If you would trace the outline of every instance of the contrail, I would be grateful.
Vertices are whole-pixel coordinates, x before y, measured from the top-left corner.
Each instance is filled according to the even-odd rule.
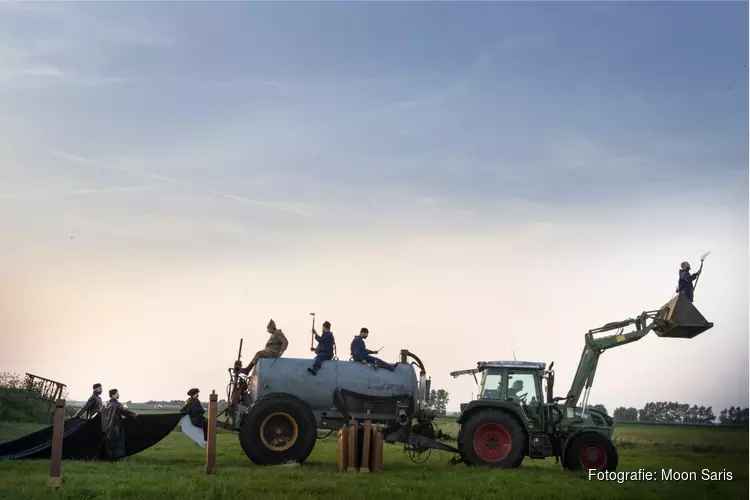
[[[95,189],[82,189],[58,192],[53,192],[27,195],[26,193],[21,195],[5,193],[0,195],[0,200],[4,199],[15,200],[29,198],[47,198],[71,196],[79,196],[125,192],[134,192],[157,188],[157,185],[139,185],[135,186],[117,186]]]
[[[166,183],[187,187],[220,197],[244,203],[282,211],[308,217],[313,217],[311,214],[294,209],[281,205],[264,202],[236,195],[172,177],[170,177],[138,171],[124,167],[111,165],[91,160],[87,158],[60,152],[51,151],[52,156],[88,165],[127,173],[132,175],[136,175],[145,177]]]

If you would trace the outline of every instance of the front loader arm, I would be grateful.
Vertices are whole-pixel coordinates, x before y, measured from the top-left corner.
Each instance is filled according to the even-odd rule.
[[[638,317],[616,322],[609,323],[599,328],[591,330],[585,334],[585,344],[573,382],[565,399],[565,409],[570,413],[574,410],[580,399],[581,395],[585,393],[583,404],[585,410],[590,389],[592,385],[600,357],[603,352],[609,349],[638,341],[647,335],[656,327],[662,324],[668,309],[664,308],[660,310],[643,312]],[[593,335],[614,330],[619,331],[615,334],[597,338]],[[635,331],[623,333],[624,328],[635,324]],[[651,323],[647,323],[648,319],[652,319]]]

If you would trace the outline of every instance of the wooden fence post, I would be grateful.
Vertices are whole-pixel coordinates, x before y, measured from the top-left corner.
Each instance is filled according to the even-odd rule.
[[[210,475],[216,475],[216,432],[217,406],[218,396],[214,389],[210,396],[208,408],[207,435],[205,474]]]
[[[53,420],[53,430],[51,456],[50,470],[46,485],[50,488],[59,488],[61,485],[61,463],[64,428],[64,413],[66,400],[62,399],[58,399],[55,404],[55,408]]]

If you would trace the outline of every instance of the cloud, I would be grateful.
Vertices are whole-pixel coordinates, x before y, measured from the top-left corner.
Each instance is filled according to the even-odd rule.
[[[0,193],[0,199],[10,200],[43,199],[59,197],[96,195],[103,194],[141,192],[156,189],[160,186],[152,185],[138,185],[134,186],[115,186],[97,189],[81,189],[44,193],[22,194],[4,194]]]
[[[52,151],[51,154],[56,157],[67,161],[98,168],[102,168],[148,178],[159,181],[163,183],[189,188],[203,193],[245,204],[253,205],[274,210],[307,217],[315,217],[309,213],[297,209],[286,204],[274,203],[261,201],[230,193],[173,177],[154,174],[139,171],[129,167],[119,166],[104,163],[79,156],[61,152]]]
[[[150,19],[130,9],[118,10],[122,7],[111,3],[105,4],[33,3],[0,3],[0,12],[4,12],[4,17],[0,22],[0,84],[9,87],[29,88],[50,87],[61,85],[91,87],[126,83],[132,79],[121,74],[112,74],[106,68],[112,57],[113,52],[125,48],[147,47],[153,49],[162,49],[174,46],[175,42],[163,26],[153,24]]]

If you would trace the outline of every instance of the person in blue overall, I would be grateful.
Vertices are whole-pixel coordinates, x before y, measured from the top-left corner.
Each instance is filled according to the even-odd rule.
[[[371,355],[379,352],[377,351],[368,350],[364,341],[369,335],[369,330],[364,327],[360,329],[360,334],[354,337],[350,346],[352,361],[357,362],[363,362],[373,366],[374,367],[383,367],[393,372],[396,366],[389,364],[378,358]]]
[[[313,327],[312,331],[318,344],[314,350],[316,354],[313,365],[313,366],[306,369],[312,374],[316,376],[324,361],[332,360],[334,356],[335,343],[335,339],[330,329],[331,325],[328,321],[323,322],[322,334],[319,336]]]
[[[689,262],[686,261],[681,264],[681,268],[679,272],[679,278],[677,290],[677,293],[684,295],[692,303],[694,299],[694,287],[693,283],[701,273],[701,271],[691,274],[690,272],[691,268]]]

